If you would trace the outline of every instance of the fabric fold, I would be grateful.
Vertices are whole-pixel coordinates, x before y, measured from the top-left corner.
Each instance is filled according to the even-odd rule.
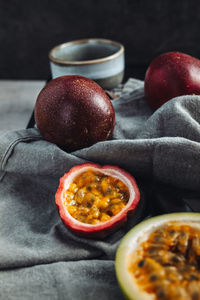
[[[122,87],[115,90],[119,98],[113,101],[116,116],[116,124],[112,140],[97,143],[91,147],[68,153],[57,146],[44,140],[36,128],[26,129],[8,133],[0,137],[0,218],[1,222],[0,231],[0,279],[2,283],[1,299],[99,299],[118,299],[122,298],[114,273],[114,261],[117,248],[124,235],[135,225],[143,219],[149,216],[165,212],[180,211],[200,211],[200,205],[199,193],[200,187],[200,96],[183,96],[171,100],[154,113],[149,108],[144,97],[144,84],[141,80],[131,79]],[[110,164],[119,166],[129,172],[135,177],[141,192],[141,200],[134,215],[124,227],[102,240],[93,240],[77,237],[64,226],[60,219],[55,202],[55,194],[59,184],[59,178],[73,166],[89,161],[104,165]]]

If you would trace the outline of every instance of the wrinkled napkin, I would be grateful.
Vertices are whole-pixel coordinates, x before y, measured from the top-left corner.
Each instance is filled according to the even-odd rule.
[[[171,100],[154,113],[149,109],[144,98],[144,89],[142,81],[130,79],[122,88],[114,91],[120,95],[113,103],[116,115],[116,124],[112,140],[97,143],[91,147],[68,153],[43,139],[36,128],[26,129],[8,133],[0,137],[0,159],[1,163],[0,184],[0,299],[60,299],[78,299],[82,300],[105,299],[123,299],[115,274],[114,261],[117,247],[127,231],[143,219],[157,214],[181,211],[200,211],[200,96],[183,96]],[[117,165],[129,172],[135,177],[141,192],[141,199],[133,218],[129,220],[126,226],[102,240],[93,240],[77,237],[66,228],[61,221],[55,203],[55,193],[59,184],[59,178],[73,166],[88,161]]]

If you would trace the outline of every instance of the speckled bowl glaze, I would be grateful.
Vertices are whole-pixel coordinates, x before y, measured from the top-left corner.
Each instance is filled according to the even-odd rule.
[[[52,78],[54,78],[65,75],[79,75],[87,77],[95,81],[104,89],[111,89],[115,87],[122,82],[124,74],[125,62],[124,53],[124,49],[123,45],[117,42],[109,40],[103,39],[83,39],[70,42],[64,43],[55,47],[49,52],[49,56]]]

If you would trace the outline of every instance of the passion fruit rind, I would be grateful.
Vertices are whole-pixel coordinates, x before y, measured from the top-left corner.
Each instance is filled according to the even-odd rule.
[[[116,254],[116,275],[121,288],[127,298],[136,300],[140,299],[144,300],[155,299],[168,299],[166,300],[179,299],[183,300],[192,299],[200,299],[200,268],[199,264],[200,248],[200,213],[174,213],[151,218],[142,222],[128,232],[121,242]]]
[[[65,75],[53,79],[41,90],[37,98],[34,111],[35,120],[37,127],[44,139],[59,146],[62,149],[69,152],[84,148],[89,147],[96,143],[110,139],[114,130],[115,122],[115,112],[112,104],[108,96],[102,88],[97,83],[90,79],[79,75]]]
[[[64,223],[71,231],[80,236],[91,238],[103,238],[117,230],[127,222],[127,218],[133,215],[140,199],[140,193],[137,185],[134,178],[130,174],[118,167],[109,165],[101,166],[97,164],[91,163],[86,163],[79,165],[75,166],[60,179],[60,184],[55,197],[59,212],[61,218]],[[114,216],[110,220],[95,224],[88,224],[81,222],[73,217],[68,211],[64,205],[63,192],[67,190],[69,186],[77,176],[87,170],[93,170],[101,173],[118,179],[122,181],[128,188],[130,195],[128,202],[124,208],[120,212]]]

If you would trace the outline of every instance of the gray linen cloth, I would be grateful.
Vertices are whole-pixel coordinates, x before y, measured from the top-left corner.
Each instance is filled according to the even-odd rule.
[[[69,153],[65,152],[55,145],[48,142],[43,139],[36,128],[22,130],[8,133],[0,137],[0,158],[1,162],[0,183],[0,299],[102,299],[124,299],[118,286],[114,269],[114,261],[117,247],[124,234],[144,217],[144,211],[150,210],[153,205],[154,198],[158,193],[149,196],[149,187],[158,186],[171,189],[172,193],[181,191],[183,198],[189,195],[198,205],[198,196],[200,188],[200,96],[184,96],[171,100],[153,114],[148,107],[144,98],[143,82],[135,79],[130,79],[121,90],[116,90],[121,97],[113,101],[116,114],[116,124],[113,139],[105,142],[98,143],[88,148]],[[141,190],[141,201],[133,218],[121,229],[103,240],[92,240],[77,237],[64,226],[59,217],[54,198],[59,184],[59,178],[74,165],[82,163],[87,161],[117,165],[123,168],[135,176]],[[163,200],[158,197],[158,203]]]

